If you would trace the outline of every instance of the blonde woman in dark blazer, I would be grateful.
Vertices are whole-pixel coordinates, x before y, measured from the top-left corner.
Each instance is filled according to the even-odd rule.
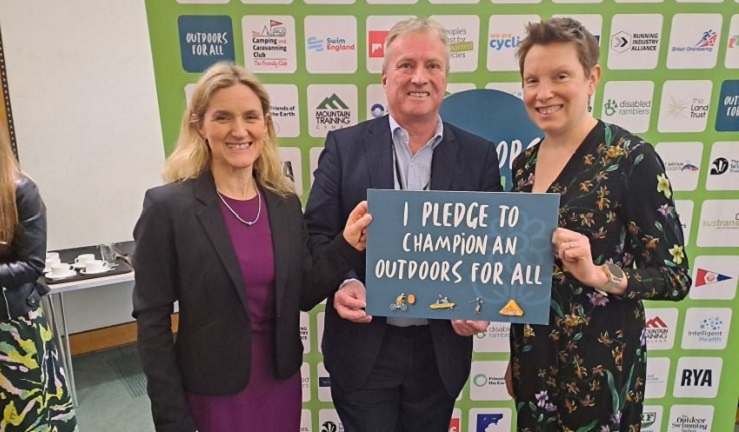
[[[345,231],[331,242],[330,255],[314,264],[308,251],[300,202],[280,167],[268,95],[255,76],[238,66],[223,63],[212,66],[199,80],[182,123],[178,146],[166,162],[165,175],[170,183],[147,191],[142,214],[134,230],[136,283],[133,296],[134,315],[138,321],[139,348],[144,368],[157,432],[299,430],[301,408],[300,368],[302,361],[302,345],[299,333],[299,311],[310,309],[328,295],[319,289],[337,285],[350,270],[361,263],[365,229],[370,220],[365,203],[358,205],[348,219]],[[179,331],[175,342],[169,326],[175,302],[179,302]]]

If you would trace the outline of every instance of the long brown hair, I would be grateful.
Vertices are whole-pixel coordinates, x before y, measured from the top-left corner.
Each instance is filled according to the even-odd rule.
[[[9,140],[4,131],[0,131],[0,242],[7,244],[12,241],[18,227],[18,215],[16,201],[16,182],[19,172],[18,163],[11,149]]]

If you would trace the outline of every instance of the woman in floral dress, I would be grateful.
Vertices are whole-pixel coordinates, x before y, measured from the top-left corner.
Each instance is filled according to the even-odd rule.
[[[527,26],[528,33],[518,50],[523,86],[523,99],[530,117],[545,134],[544,141],[521,154],[513,163],[513,191],[560,193],[559,224],[552,237],[555,260],[549,325],[513,325],[511,331],[511,362],[506,380],[517,404],[519,431],[639,431],[646,374],[645,318],[642,300],[680,300],[686,296],[691,285],[681,226],[663,164],[651,145],[620,127],[599,121],[590,114],[589,103],[600,77],[597,40],[578,22],[569,18],[554,18]]]

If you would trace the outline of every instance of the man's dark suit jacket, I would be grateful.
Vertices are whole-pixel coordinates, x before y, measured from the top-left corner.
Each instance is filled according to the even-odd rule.
[[[246,387],[251,369],[251,327],[244,281],[219,204],[213,177],[209,171],[196,179],[164,185],[147,191],[143,211],[134,231],[136,246],[134,255],[135,285],[133,296],[134,314],[138,322],[138,341],[142,364],[148,380],[148,388],[156,430],[160,432],[191,432],[196,429],[187,405],[185,392],[206,395],[225,395],[238,393]],[[329,294],[331,286],[341,283],[343,276],[364,258],[339,235],[331,244],[328,255],[314,266],[307,245],[307,235],[298,198],[294,195],[283,197],[264,189],[262,193],[269,216],[274,254],[276,372],[279,378],[287,378],[297,373],[302,363],[303,348],[299,333],[299,311],[310,309]],[[170,328],[170,315],[175,301],[179,301],[179,332],[174,344]]]
[[[389,120],[386,116],[351,127],[330,132],[318,164],[305,215],[309,233],[311,249],[316,256],[324,253],[324,248],[341,230],[348,214],[359,201],[366,199],[367,188],[394,189],[394,182],[392,141]],[[430,189],[457,191],[502,191],[496,148],[492,143],[444,122],[443,139],[433,151]],[[385,317],[374,317],[370,324],[356,324],[341,318],[333,308],[333,294],[327,300],[322,348],[327,371],[341,388],[351,390],[362,385],[375,363],[387,326]],[[473,338],[457,336],[448,320],[430,320],[435,352],[441,378],[449,394],[456,397],[469,376]],[[365,267],[364,262],[356,270],[357,278],[364,281]],[[333,286],[334,293],[339,286]]]

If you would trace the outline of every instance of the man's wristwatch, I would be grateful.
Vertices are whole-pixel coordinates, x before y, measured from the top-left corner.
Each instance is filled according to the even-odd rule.
[[[619,285],[624,278],[625,274],[621,268],[614,264],[610,263],[606,263],[601,267],[604,273],[608,279],[608,283],[603,289],[604,291],[609,292],[615,287]]]

